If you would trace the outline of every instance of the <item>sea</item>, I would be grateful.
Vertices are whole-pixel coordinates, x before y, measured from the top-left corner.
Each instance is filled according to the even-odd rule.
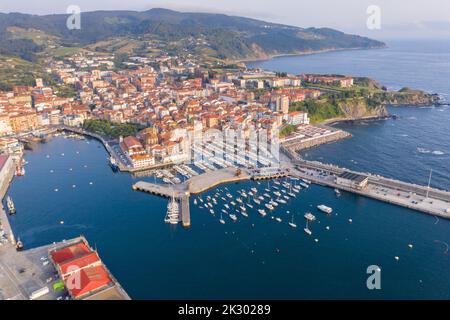
[[[196,197],[191,199],[191,228],[164,224],[167,200],[132,190],[132,184],[139,180],[154,181],[154,177],[137,177],[124,173],[114,173],[108,165],[108,154],[96,139],[76,140],[60,136],[25,153],[27,175],[15,178],[8,192],[15,202],[17,215],[9,217],[16,237],[20,237],[27,249],[83,235],[97,251],[106,265],[133,299],[450,299],[449,221],[345,192],[338,198],[331,188],[312,185],[262,218],[255,209],[247,208],[248,218],[236,212],[238,219],[235,223],[226,214],[222,214],[226,224],[218,223],[226,202],[231,208],[228,213],[235,211],[226,194],[231,194],[234,200],[240,196],[237,191],[257,189],[259,196],[275,186],[273,182],[248,182],[224,185],[200,195],[205,204],[208,196],[216,197],[213,216]],[[370,172],[426,185],[432,171],[431,186],[450,190],[450,110],[447,106],[422,108],[406,106],[388,108],[398,119],[337,125],[353,134],[352,138],[303,152],[301,156],[365,172]],[[337,73],[372,77],[393,90],[408,86],[450,97],[450,42],[416,41],[390,41],[386,49],[334,52],[303,56],[280,57],[271,60],[248,63],[249,66],[294,73]],[[368,289],[367,282],[373,267],[379,268],[379,289]],[[312,212],[317,219],[308,225],[312,232],[310,236],[303,231],[306,212]],[[317,210],[319,203],[333,207],[333,214],[327,215]],[[299,227],[293,228],[287,223],[293,221]]]

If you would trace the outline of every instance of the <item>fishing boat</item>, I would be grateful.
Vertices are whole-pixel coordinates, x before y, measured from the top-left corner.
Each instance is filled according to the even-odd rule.
[[[262,217],[263,215],[263,217],[267,215],[266,211],[263,209],[259,209],[258,212]]]
[[[317,207],[319,210],[328,214],[331,214],[333,210],[333,209],[322,204],[323,205],[318,205]]]
[[[21,240],[20,239],[19,237],[18,240],[16,244],[16,250],[19,251],[23,250],[24,246]]]
[[[11,215],[16,213],[16,210],[13,202],[10,196],[8,196],[7,199],[7,205],[9,212],[10,216]]]
[[[294,215],[292,215],[292,219],[290,223],[289,221],[289,225],[293,228],[297,228],[297,226],[294,222]]]

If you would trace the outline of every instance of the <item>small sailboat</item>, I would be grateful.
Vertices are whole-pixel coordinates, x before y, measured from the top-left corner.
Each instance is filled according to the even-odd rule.
[[[294,215],[293,213],[291,222],[289,222],[289,225],[293,228],[297,228],[297,226],[294,222]]]
[[[225,221],[222,216],[222,212],[221,214],[219,222],[222,224],[225,224]]]
[[[312,231],[309,229],[308,222],[309,221],[308,218],[306,221],[306,225],[304,229],[305,233],[309,235],[312,235]]]

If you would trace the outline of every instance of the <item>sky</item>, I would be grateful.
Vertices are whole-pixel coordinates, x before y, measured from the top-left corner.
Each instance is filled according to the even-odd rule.
[[[345,32],[358,34],[380,39],[397,38],[445,38],[450,39],[450,0],[444,0],[301,0],[170,0],[166,1],[158,0],[64,0],[0,0],[0,12],[17,12],[37,14],[65,13],[68,5],[78,5],[82,11],[107,10],[131,10],[142,11],[154,8],[166,8],[180,11],[221,13],[254,18],[267,21],[303,27],[332,27]],[[380,29],[367,27],[367,20],[374,17],[374,11],[367,13],[368,8],[373,5],[378,6],[379,14]]]

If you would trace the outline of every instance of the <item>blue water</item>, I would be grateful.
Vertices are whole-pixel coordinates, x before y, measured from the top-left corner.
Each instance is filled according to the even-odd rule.
[[[249,209],[249,218],[240,217],[235,224],[226,216],[226,225],[221,225],[217,217],[191,203],[192,227],[188,230],[163,224],[167,201],[157,197],[133,191],[130,186],[137,180],[127,174],[113,173],[107,165],[107,154],[98,142],[71,140],[59,137],[27,154],[26,176],[15,179],[9,191],[15,201],[18,212],[11,220],[16,235],[21,237],[27,247],[34,247],[84,234],[125,289],[136,299],[178,299],[215,298],[292,299],[337,298],[377,299],[406,298],[449,299],[450,273],[448,269],[450,258],[444,243],[450,243],[449,222],[394,206],[346,193],[337,199],[332,189],[315,186],[301,192],[297,199],[275,210],[272,215],[283,218],[282,224]],[[356,125],[340,125],[355,135],[352,139],[308,151],[306,156],[340,164],[360,170],[374,171],[412,181],[426,182],[430,166],[435,169],[433,184],[448,189],[448,135],[445,125],[449,119],[450,110],[405,108],[395,108],[400,119]],[[323,64],[335,73],[332,54],[337,65],[344,53],[338,53],[293,58],[291,66],[286,62],[284,71],[293,71],[296,61],[322,58]],[[366,288],[366,270],[369,265],[378,265],[381,269],[381,291],[371,291]],[[303,214],[311,210],[319,219],[310,226],[313,234],[310,238],[303,231]],[[262,193],[266,185],[248,182],[227,186],[233,195],[239,188],[248,190],[255,185]],[[321,202],[333,207],[336,213],[328,217],[314,209]],[[285,211],[294,213],[298,227],[295,231],[286,224],[292,217]],[[390,66],[394,87],[397,75],[396,64]],[[445,154],[419,153],[417,148],[441,152]],[[221,187],[203,195],[211,195],[225,188]],[[215,210],[218,214],[223,203],[219,199],[219,206]],[[382,49],[369,52],[375,57]],[[427,77],[437,74],[431,68]],[[355,55],[363,53],[354,51],[346,54]],[[368,71],[361,65],[359,72]],[[380,76],[385,72],[380,64]],[[434,91],[445,92],[437,86]],[[408,248],[409,243],[415,244],[413,249]]]

